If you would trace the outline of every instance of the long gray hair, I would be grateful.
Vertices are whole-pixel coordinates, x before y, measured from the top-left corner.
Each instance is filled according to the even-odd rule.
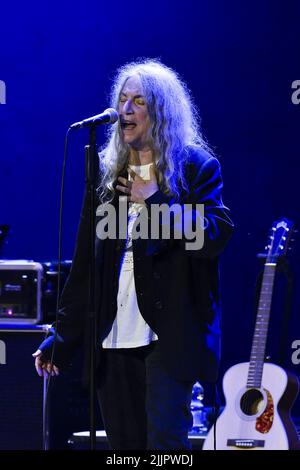
[[[187,157],[186,146],[195,144],[209,151],[208,146],[201,134],[199,124],[199,116],[188,88],[175,71],[164,65],[158,60],[146,59],[126,64],[119,69],[113,83],[110,100],[111,107],[118,109],[120,93],[128,77],[136,76],[140,78],[151,124],[150,129],[150,140],[154,154],[159,186],[162,191],[175,197],[179,196],[180,186],[187,189],[184,174],[184,163]],[[101,181],[98,190],[101,200],[112,200],[115,194],[114,183],[119,175],[126,167],[129,154],[129,145],[122,141],[120,121],[108,129],[108,140],[99,153],[100,161]]]

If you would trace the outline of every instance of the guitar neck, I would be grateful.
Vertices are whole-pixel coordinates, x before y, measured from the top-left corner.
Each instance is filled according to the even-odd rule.
[[[267,337],[269,322],[274,281],[277,263],[267,259],[267,262],[265,263],[260,295],[257,315],[251,352],[247,383],[247,387],[251,387],[260,388],[262,380],[263,369],[264,363]]]

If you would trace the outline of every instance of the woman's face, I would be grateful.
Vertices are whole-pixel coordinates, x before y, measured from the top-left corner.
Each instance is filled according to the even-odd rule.
[[[149,150],[149,139],[150,119],[145,98],[143,95],[142,85],[139,77],[135,75],[127,79],[121,91],[119,101],[118,110],[120,118],[122,137],[125,143],[126,143],[136,150]]]

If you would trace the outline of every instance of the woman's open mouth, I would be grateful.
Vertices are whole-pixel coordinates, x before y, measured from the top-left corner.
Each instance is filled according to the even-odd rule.
[[[123,121],[121,124],[122,130],[124,131],[128,131],[133,130],[136,126],[137,125],[133,122],[127,121]]]

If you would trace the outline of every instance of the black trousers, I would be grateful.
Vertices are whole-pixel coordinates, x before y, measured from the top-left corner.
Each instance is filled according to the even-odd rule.
[[[166,450],[191,448],[188,438],[188,432],[193,423],[190,407],[193,383],[176,380],[170,376],[161,364],[158,341],[153,341],[150,345],[136,348],[120,349],[103,349],[101,362],[97,374],[98,396],[103,420],[110,447],[114,450],[136,450],[155,449]]]

